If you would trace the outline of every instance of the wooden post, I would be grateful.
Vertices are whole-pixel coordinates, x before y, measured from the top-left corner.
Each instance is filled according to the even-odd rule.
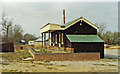
[[[64,46],[64,41],[63,37],[64,39],[64,34],[62,32],[62,42],[61,43],[63,48]]]
[[[61,44],[61,33],[59,31],[59,40],[58,47],[60,50]]]
[[[55,45],[55,35],[54,37],[55,34],[53,32],[53,48]]]
[[[42,49],[43,47],[43,33],[41,34],[42,36]]]
[[[48,38],[49,42],[48,40],[48,46],[50,46],[50,29],[48,32]]]
[[[109,38],[108,40],[108,49],[109,47]]]
[[[46,33],[44,33],[44,47],[46,44]]]
[[[55,48],[56,50],[58,47],[58,37],[56,32],[55,37]],[[57,48],[56,48],[56,47],[57,47]]]
[[[57,33],[55,36],[55,44],[57,44]]]
[[[53,46],[53,33],[51,31],[51,46]]]

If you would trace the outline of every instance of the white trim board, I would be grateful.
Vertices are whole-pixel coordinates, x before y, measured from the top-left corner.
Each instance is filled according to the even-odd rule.
[[[64,28],[66,29],[71,26],[80,21],[81,20],[85,22],[91,26],[96,29],[97,29],[99,28],[84,18],[82,17],[79,18],[79,19],[67,26]]]

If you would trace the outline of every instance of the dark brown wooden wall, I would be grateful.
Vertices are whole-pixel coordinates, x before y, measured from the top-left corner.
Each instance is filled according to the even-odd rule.
[[[73,41],[72,46],[73,49],[74,47],[74,51],[75,53],[82,52],[100,52],[101,59],[102,58],[104,58],[104,43],[102,42],[97,42],[91,43],[93,42],[89,43],[84,43],[76,42],[74,43]]]
[[[86,43],[82,42],[83,43],[77,42],[76,43],[74,42],[72,43],[67,39],[66,34],[77,35],[97,35],[97,29],[94,28],[88,24],[86,22],[82,21],[82,25],[81,27],[80,24],[81,21],[80,21],[75,24],[71,26],[63,31],[58,31],[52,32],[55,34],[53,35],[58,34],[58,37],[57,38],[59,42],[59,32],[62,33],[64,33],[64,39],[63,37],[64,41],[64,47],[73,48],[74,48],[74,52],[76,53],[83,52],[100,52],[100,57],[103,58],[104,58],[104,43],[102,42]]]
[[[80,27],[80,23],[81,21],[78,22],[68,28],[63,32],[66,34],[76,34],[87,35],[91,35],[89,34],[93,35],[97,35],[97,29],[94,28],[88,24],[86,22],[82,21],[82,25]]]
[[[12,43],[1,43],[0,46],[2,46],[2,49],[0,49],[0,52],[14,52],[14,44]]]
[[[71,48],[71,46],[72,46],[70,41],[66,38],[66,41],[65,46],[69,48]]]

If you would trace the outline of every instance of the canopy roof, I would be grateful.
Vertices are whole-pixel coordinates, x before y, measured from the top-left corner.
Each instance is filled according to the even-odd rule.
[[[105,42],[97,35],[66,35],[70,42]]]
[[[38,42],[42,41],[42,38],[38,38],[40,39],[34,40]]]

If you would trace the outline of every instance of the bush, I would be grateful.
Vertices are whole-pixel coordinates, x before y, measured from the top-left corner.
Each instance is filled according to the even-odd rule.
[[[51,62],[49,60],[45,60],[44,62]]]
[[[42,49],[42,46],[35,46],[36,49]]]
[[[32,58],[32,56],[29,52],[27,55],[27,56]]]

